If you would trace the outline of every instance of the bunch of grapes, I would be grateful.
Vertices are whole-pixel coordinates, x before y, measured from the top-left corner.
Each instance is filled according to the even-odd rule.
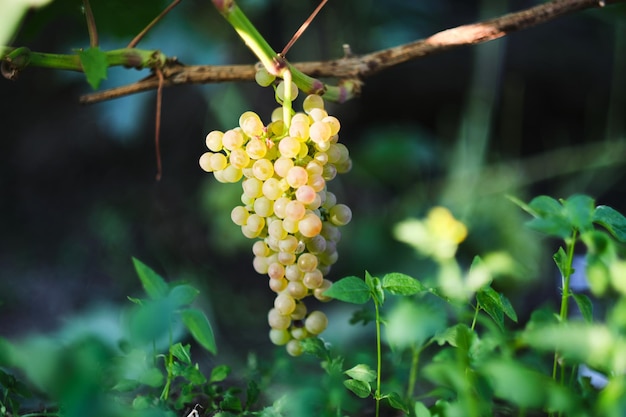
[[[221,182],[232,183],[242,180],[241,204],[232,209],[231,218],[247,238],[256,239],[252,249],[254,255],[253,266],[258,273],[269,275],[269,286],[276,294],[274,306],[269,312],[270,340],[277,345],[285,345],[288,353],[297,357],[302,351],[300,340],[319,335],[327,327],[327,316],[321,311],[308,312],[303,300],[310,295],[321,301],[330,300],[323,293],[332,283],[325,278],[338,257],[337,246],[341,236],[339,228],[351,221],[352,213],[346,205],[337,203],[336,195],[327,190],[327,183],[338,174],[349,171],[352,163],[346,146],[338,142],[339,121],[324,110],[324,101],[320,95],[308,95],[303,102],[303,112],[293,115],[288,127],[283,119],[282,107],[272,112],[272,121],[266,127],[257,114],[249,111],[241,114],[238,127],[225,132],[213,131],[206,136],[206,144],[209,150],[200,157],[200,166]]]

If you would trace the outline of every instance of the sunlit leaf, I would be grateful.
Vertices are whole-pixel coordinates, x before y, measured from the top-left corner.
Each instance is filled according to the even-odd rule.
[[[182,321],[190,332],[194,339],[202,346],[210,352],[217,355],[217,348],[211,326],[207,318],[204,313],[198,310],[189,308],[191,309],[186,309],[181,312]]]
[[[330,288],[324,292],[324,295],[334,298],[341,301],[357,304],[362,304],[367,302],[371,298],[370,290],[366,283],[360,278],[353,276],[349,276],[334,282]]]
[[[229,366],[225,365],[219,365],[214,367],[211,371],[209,382],[213,383],[216,382],[220,382],[226,379],[230,373],[231,372],[231,368]]]
[[[382,288],[393,294],[406,296],[413,295],[426,290],[422,283],[416,279],[408,275],[396,272],[386,274],[382,279]]]
[[[344,371],[344,373],[353,379],[358,380],[356,381],[371,382],[376,379],[376,372],[369,367],[368,365],[364,364],[359,364],[348,370]]]
[[[418,401],[417,401],[414,406],[414,411],[415,417],[431,417],[432,415],[429,409],[422,402]]]

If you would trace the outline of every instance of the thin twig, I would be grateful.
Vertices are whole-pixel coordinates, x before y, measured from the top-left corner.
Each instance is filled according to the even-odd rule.
[[[324,6],[328,0],[322,0],[320,3],[312,13],[296,32],[291,39],[283,49],[281,55],[284,57],[292,46],[299,38],[302,34],[308,27],[313,20],[319,12]]]
[[[157,89],[156,105],[155,120],[155,148],[157,169],[156,180],[160,181],[162,174],[162,163],[160,149],[160,131],[161,113],[162,105],[163,85],[164,79],[162,71],[157,68],[156,72],[159,81]]]
[[[603,7],[610,4],[624,3],[626,0],[556,0],[527,9],[481,22],[457,27],[439,32],[425,39],[360,56],[345,57],[336,60],[298,63],[292,64],[295,68],[312,77],[331,77],[339,79],[362,79],[393,66],[415,59],[461,46],[478,44],[500,38],[508,34],[535,26],[569,14],[587,9]],[[205,66],[187,66],[176,64],[164,70],[165,81],[162,85],[167,86],[183,84],[200,84],[233,81],[253,81],[256,72],[254,65]],[[158,87],[158,81],[154,75],[133,84],[87,95],[81,97],[81,103],[93,103],[153,89]]]
[[[183,0],[175,0],[146,26],[127,46],[129,48],[134,48],[141,40],[147,33],[150,30],[167,14]]]
[[[98,46],[99,42],[95,19],[90,5],[89,0],[83,0],[83,4],[86,20],[90,42],[90,47],[94,48]]]

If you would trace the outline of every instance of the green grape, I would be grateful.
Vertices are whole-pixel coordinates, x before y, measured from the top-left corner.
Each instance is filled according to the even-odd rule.
[[[296,256],[294,253],[284,252],[279,252],[278,255],[278,260],[281,264],[286,266],[294,264],[296,260]]]
[[[288,235],[283,238],[284,239],[279,240],[278,245],[280,251],[291,253],[295,253],[297,247],[299,242],[298,241],[296,237],[292,235]],[[284,227],[284,221],[281,227],[285,228]]]
[[[276,296],[274,303],[274,307],[283,315],[288,315],[292,314],[296,307],[296,303],[293,297],[285,292],[282,292]]]
[[[278,279],[270,279],[269,282],[269,286],[272,291],[278,294],[285,290],[287,288],[288,282],[285,278],[282,278]]]
[[[285,84],[282,80],[278,85],[276,89],[276,95],[278,99],[282,102],[286,98],[284,97],[285,89]],[[292,101],[296,99],[299,91],[295,83],[291,82],[291,99]]]
[[[299,301],[296,303],[296,307],[295,309],[290,316],[292,320],[301,320],[305,318],[307,311],[306,304],[305,306],[304,302]]]
[[[316,268],[316,269],[305,273],[302,280],[303,284],[306,288],[314,290],[322,286],[324,279],[322,274],[320,270]]]
[[[291,339],[286,345],[286,350],[288,354],[294,357],[300,356],[303,352],[303,349],[301,344],[299,340]]]
[[[291,337],[296,340],[302,340],[306,338],[311,336],[306,330],[304,327],[293,327],[291,330]]]
[[[291,340],[291,336],[289,331],[285,329],[271,329],[269,333],[269,338],[272,343],[276,345],[285,345]]]
[[[252,249],[253,254],[257,257],[265,257],[269,255],[270,250],[268,246],[266,245],[264,241],[258,240],[260,241],[257,241],[253,244]]]
[[[220,131],[212,131],[206,135],[206,145],[208,149],[214,152],[218,152],[222,150],[223,146],[222,143],[222,138],[224,133]]]
[[[281,314],[277,309],[273,308],[268,311],[268,323],[272,329],[276,329],[281,330],[288,329],[291,323],[291,319],[290,316],[286,316]]]
[[[324,293],[327,289],[331,287],[332,283],[332,282],[326,279],[324,279],[322,285],[318,288],[313,291],[313,294],[316,299],[323,302],[327,302],[331,300],[332,300],[332,298],[324,295]]]
[[[329,219],[332,224],[339,226],[343,226],[349,223],[352,217],[352,213],[350,209],[347,205],[343,204],[337,204],[330,209],[329,214]]]
[[[302,272],[311,272],[316,269],[318,264],[318,260],[316,256],[312,254],[308,253],[302,253],[298,258],[298,266]]]
[[[229,159],[231,165],[238,169],[242,169],[246,167],[250,161],[250,159],[246,152],[242,148],[238,148],[231,151]]]
[[[310,238],[317,236],[321,232],[323,225],[322,221],[316,214],[312,213],[308,213],[302,218],[298,224],[298,229],[303,236]]]
[[[261,67],[259,68],[258,68],[255,74],[255,80],[258,85],[262,87],[267,87],[271,85],[274,81],[276,78],[274,75],[269,73],[265,67]]]
[[[214,171],[214,175],[220,172],[223,177],[224,181],[222,182],[234,183],[238,182],[243,176],[242,170],[235,167],[231,165],[229,165],[223,169],[225,170],[218,171]]]
[[[283,239],[287,237],[287,233],[283,226],[282,222],[279,218],[268,223],[268,234],[279,242]]]
[[[290,281],[297,281],[302,280],[304,276],[304,272],[303,272],[298,268],[297,264],[290,264],[285,267],[285,278]]]
[[[211,167],[213,171],[219,171],[225,169],[228,164],[228,161],[226,157],[223,153],[215,153],[210,156],[210,161]]]
[[[311,204],[315,199],[317,195],[316,191],[309,185],[301,185],[296,191],[295,196],[296,194],[296,199],[305,205]]]
[[[264,218],[270,217],[273,213],[273,202],[266,197],[263,196],[256,199],[253,206],[255,213]]]
[[[232,129],[227,131],[223,134],[222,141],[223,147],[228,150],[231,151],[242,147],[244,143],[244,137],[239,129]]]
[[[309,117],[315,122],[322,121],[326,116],[327,118],[328,114],[324,109],[320,108],[312,108],[308,113]]]
[[[262,190],[264,196],[273,201],[275,201],[282,196],[283,192],[279,180],[275,178],[269,178],[263,183]]]
[[[252,167],[252,172],[254,177],[262,181],[264,181],[270,178],[274,175],[274,166],[270,160],[264,159],[260,159],[255,161]]]
[[[303,102],[303,109],[306,113],[310,113],[311,110],[316,108],[320,109],[324,109],[324,101],[322,97],[318,95],[312,94],[306,97]]]
[[[263,195],[263,182],[256,178],[246,178],[242,183],[242,187],[245,195],[250,198],[255,199]]]
[[[328,320],[326,316],[323,312],[319,311],[312,311],[309,315],[305,320],[305,327],[308,332],[315,335],[322,333],[326,328],[328,324]]]
[[[329,142],[331,135],[331,127],[327,124],[321,121],[315,121],[310,127],[309,132],[311,140],[317,144],[324,142]]]
[[[267,274],[269,266],[267,262],[267,258],[263,256],[255,256],[253,259],[253,267],[256,272],[262,275],[263,275]]]
[[[279,176],[285,178],[288,172],[294,165],[293,159],[288,158],[284,157],[279,157],[274,163],[274,172]]]
[[[264,126],[259,116],[253,112],[249,111],[242,114],[239,121],[240,126],[244,133],[245,134],[250,137],[257,137],[262,135],[264,131]]]
[[[305,297],[308,293],[308,288],[304,286],[304,284],[300,281],[290,281],[287,286],[287,292],[291,296],[296,300],[299,300]]]
[[[296,200],[292,200],[286,205],[285,212],[285,220],[298,221],[303,218],[306,212],[306,209],[302,203]],[[283,226],[289,231],[285,225],[284,221]]]
[[[322,122],[326,123],[331,129],[331,136],[333,136],[337,135],[340,130],[341,125],[339,121],[336,117],[332,116],[327,116],[322,119]]]

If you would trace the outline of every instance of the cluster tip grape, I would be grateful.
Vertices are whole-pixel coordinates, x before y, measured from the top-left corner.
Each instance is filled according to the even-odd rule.
[[[284,345],[290,355],[297,356],[302,353],[301,340],[310,337],[315,337],[324,331],[328,322],[326,315],[320,310],[308,311],[303,299],[312,296],[320,301],[330,301],[323,293],[332,285],[326,277],[338,257],[337,245],[341,237],[340,227],[351,221],[352,213],[348,206],[338,203],[335,194],[327,190],[327,183],[338,174],[349,171],[352,164],[347,147],[338,141],[340,126],[338,119],[325,111],[322,96],[310,95],[303,100],[303,111],[293,115],[288,127],[282,117],[282,108],[277,108],[272,114],[271,122],[265,125],[256,113],[249,111],[243,113],[239,119],[239,126],[225,132],[213,131],[206,136],[206,146],[210,149],[201,156],[199,162],[202,169],[213,174],[218,181],[226,183],[242,182],[241,204],[232,209],[231,220],[240,227],[243,235],[256,241],[252,246],[254,270],[269,277],[269,286],[276,295],[273,308],[268,312],[269,338],[275,345]]]

